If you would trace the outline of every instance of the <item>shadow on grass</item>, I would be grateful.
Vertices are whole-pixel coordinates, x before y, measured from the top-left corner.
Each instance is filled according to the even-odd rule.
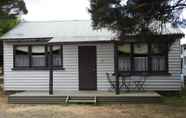
[[[179,93],[181,94],[169,95],[162,95],[162,98],[161,99],[163,104],[173,105],[182,106],[186,106],[186,88],[185,88]]]

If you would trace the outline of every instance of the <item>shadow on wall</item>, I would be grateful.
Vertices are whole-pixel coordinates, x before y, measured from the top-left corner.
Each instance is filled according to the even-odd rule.
[[[3,66],[1,64],[0,69],[0,85],[3,84]]]
[[[0,40],[0,66],[4,65],[3,64],[3,40]]]
[[[3,82],[3,40],[0,40],[0,86]]]

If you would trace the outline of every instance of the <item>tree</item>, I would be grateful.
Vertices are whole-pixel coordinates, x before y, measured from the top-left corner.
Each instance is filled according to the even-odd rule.
[[[19,21],[18,18],[20,15],[25,14],[28,12],[26,8],[25,4],[23,0],[0,0],[0,36],[8,31],[15,26],[18,22]]]
[[[19,23],[19,20],[15,19],[8,19],[6,20],[1,20],[0,23],[0,36],[1,36],[5,33],[7,32],[14,27]]]
[[[93,28],[96,29],[106,28],[112,31],[117,33],[119,38],[123,39],[124,36],[128,36],[129,35],[134,34],[138,35],[145,34],[161,35],[160,28],[164,28],[163,27],[166,23],[170,23],[174,25],[183,20],[181,18],[180,16],[183,10],[186,6],[186,0],[90,0],[90,7],[89,11],[91,14]]]
[[[1,19],[14,18],[18,17],[19,15],[26,14],[28,12],[26,8],[26,6],[23,0],[0,0],[0,17]]]

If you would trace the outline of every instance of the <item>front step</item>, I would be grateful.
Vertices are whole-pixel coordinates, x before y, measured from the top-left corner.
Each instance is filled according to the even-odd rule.
[[[96,104],[97,100],[96,101],[96,96],[67,96],[66,101],[66,103],[89,103]]]
[[[69,100],[68,104],[69,103],[95,103],[94,100]]]

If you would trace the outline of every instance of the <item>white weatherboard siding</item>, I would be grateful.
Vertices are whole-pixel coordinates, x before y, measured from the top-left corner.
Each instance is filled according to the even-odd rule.
[[[5,90],[48,90],[49,80],[49,72],[46,70],[42,71],[38,70],[37,71],[31,70],[22,70],[24,71],[16,70],[18,71],[12,70],[13,66],[13,45],[10,43],[4,43],[4,73],[4,86]],[[65,70],[60,70],[54,71],[54,90],[58,91],[61,90],[77,90],[79,89],[78,70],[78,46],[80,45],[64,45],[63,48],[63,62]],[[104,90],[103,86],[103,82],[107,82],[105,74],[106,72],[113,73],[114,69],[114,58],[113,60],[114,55],[113,48],[113,44],[90,44],[97,47],[97,86],[98,90]]]
[[[114,71],[114,46],[112,45],[98,45],[97,48],[97,79],[98,77],[97,82],[98,90],[108,90],[109,87],[110,89],[110,84],[109,84],[107,79],[106,77],[106,73],[113,73]],[[105,86],[106,85],[108,86]]]
[[[63,48],[63,62],[65,70],[62,70],[54,71],[53,77],[54,83],[54,90],[78,90],[78,83],[79,85],[78,78],[78,46],[72,45],[64,45]]]
[[[145,90],[149,90],[149,91],[153,90],[162,91],[174,91],[181,90],[181,84],[182,84],[180,72],[181,72],[180,51],[180,41],[178,41],[174,43],[170,48],[168,56],[169,70],[170,75],[160,76],[151,76],[146,78],[146,81],[144,86]],[[101,77],[102,75],[101,84],[101,89],[99,90],[108,90],[110,89],[110,85],[107,80],[104,73],[100,74]],[[102,50],[104,51],[98,51],[99,53],[106,54],[106,51]],[[110,63],[104,63],[109,65],[107,66],[110,67],[111,67],[111,65],[108,64]],[[105,59],[107,59],[111,57],[109,55],[109,57],[105,57]],[[105,69],[109,69],[110,68],[102,67]],[[113,60],[114,56],[110,58],[112,58]],[[103,66],[99,66],[100,68]],[[102,72],[104,71],[100,71],[100,73]],[[113,68],[114,66],[114,65],[112,66]],[[130,79],[129,77],[128,79]],[[110,71],[111,73],[111,70]],[[132,87],[132,84],[131,85]]]
[[[26,71],[27,70],[20,71],[16,71],[12,70],[13,66],[13,46],[12,44],[4,43],[4,88],[6,91],[9,90],[48,90],[48,86],[49,82],[48,77],[49,79],[49,75],[48,71],[30,71],[32,70]]]
[[[47,70],[43,71],[34,71],[29,70],[21,71],[16,71],[12,70],[13,66],[13,45],[10,43],[4,43],[4,87],[6,91],[9,90],[35,90],[39,91],[43,90],[48,91],[49,79],[49,73]],[[64,45],[63,48],[63,61],[65,70],[62,70],[54,71],[54,90],[57,91],[68,90],[72,90],[77,91],[79,87],[78,72],[78,46],[80,45]],[[173,44],[169,52],[169,70],[170,76],[152,76],[147,78],[145,85],[145,89],[148,90],[166,90],[164,91],[173,90],[180,90],[181,86],[180,73],[181,68],[180,67],[180,50],[179,41],[177,41],[177,42]],[[110,85],[107,80],[105,73],[113,73],[114,71],[114,51],[113,44],[91,44],[97,47],[97,86],[98,90],[109,90],[110,86]],[[82,44],[86,46],[90,44]]]
[[[64,56],[64,66],[65,70],[63,71],[56,71],[54,74],[54,90],[58,91],[61,90],[77,90],[79,89],[78,68],[78,46],[80,46],[80,45],[65,45],[63,46]],[[103,45],[97,44],[97,45],[92,44],[92,46],[96,46],[97,54],[97,89],[100,90],[104,90],[102,86],[103,86],[103,82],[105,82],[106,78],[105,73],[108,72],[113,73],[114,71],[114,61],[112,57],[114,56],[113,48],[112,44],[101,44]],[[90,43],[89,46],[91,46]]]
[[[182,44],[182,52],[181,57],[183,60],[182,65],[183,63],[182,72],[185,79],[186,76],[186,51],[185,47],[186,45],[184,44]]]

